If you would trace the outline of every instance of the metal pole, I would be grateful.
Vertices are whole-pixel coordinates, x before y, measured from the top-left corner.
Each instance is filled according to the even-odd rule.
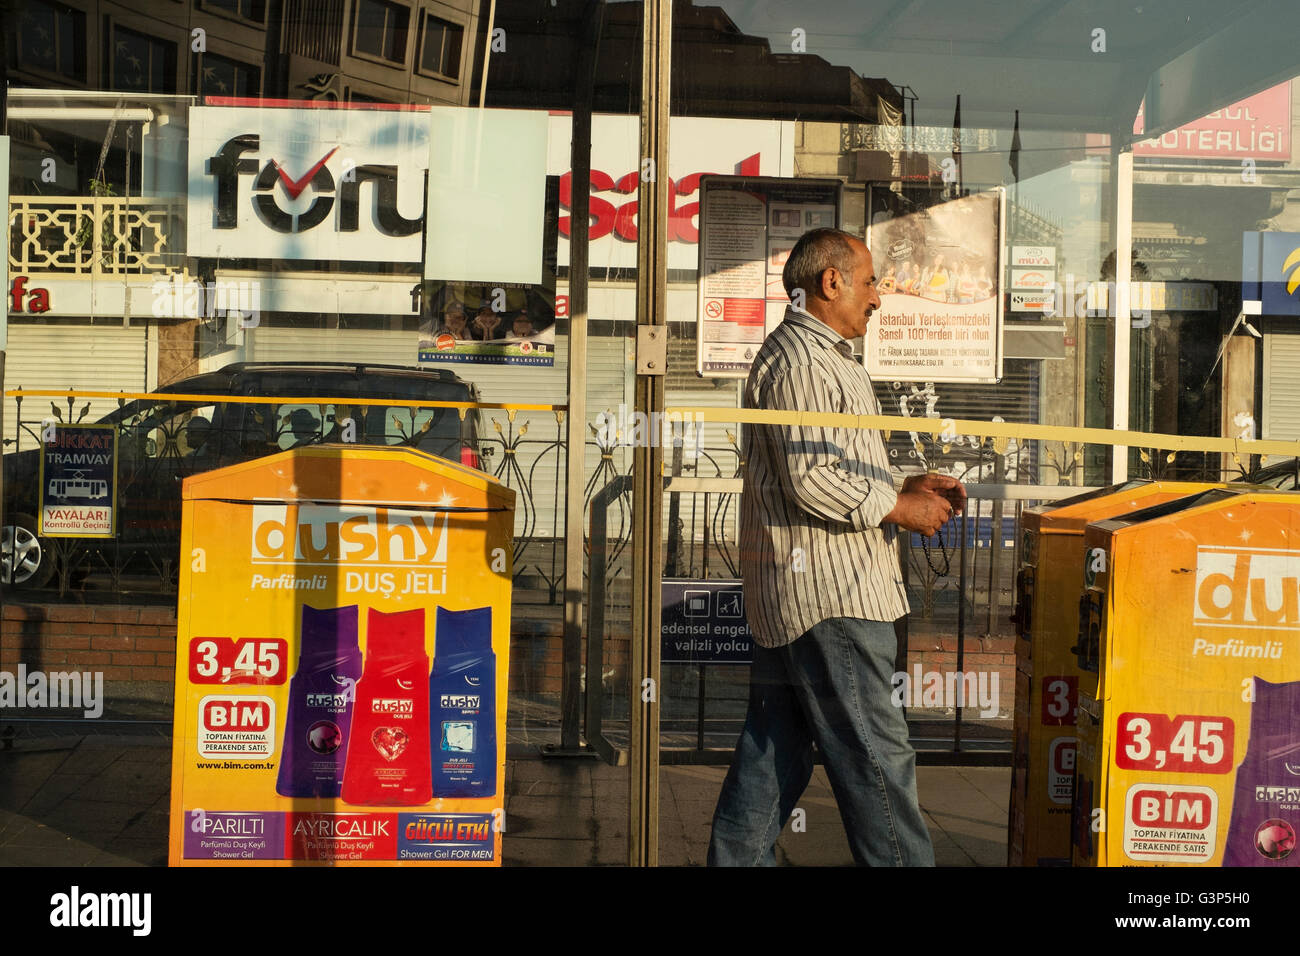
[[[569,328],[567,370],[567,426],[565,496],[564,630],[562,650],[561,725],[561,750],[572,753],[581,747],[582,690],[581,686],[584,580],[584,474],[587,419],[586,397],[589,241],[591,122],[595,56],[604,12],[604,0],[594,0],[589,5],[586,37],[577,67],[577,84],[572,122],[571,147],[572,188],[569,255]],[[601,669],[598,665],[594,673],[588,671],[588,692],[600,697]]]
[[[1115,266],[1114,371],[1113,414],[1112,427],[1117,430],[1127,430],[1129,426],[1131,313],[1130,287],[1132,252],[1133,180],[1133,155],[1131,150],[1117,151],[1112,153],[1112,170],[1115,188]],[[1116,446],[1113,450],[1111,482],[1117,484],[1128,480],[1128,449]]]
[[[966,567],[968,516],[964,511],[961,517],[961,543],[959,573],[960,586],[959,592],[957,632],[957,657],[956,668],[959,674],[964,668],[964,647],[966,584]],[[962,708],[958,706],[955,714],[953,748],[954,752],[960,751],[960,743]],[[978,514],[976,525],[978,530]]]
[[[631,659],[631,753],[629,861],[632,866],[657,866],[658,844],[660,643],[662,552],[662,450],[658,442],[648,442],[634,450],[632,636]],[[640,138],[639,236],[637,278],[637,351],[636,410],[647,415],[647,421],[662,420],[666,356],[666,293],[668,181],[668,153],[672,0],[643,0]]]

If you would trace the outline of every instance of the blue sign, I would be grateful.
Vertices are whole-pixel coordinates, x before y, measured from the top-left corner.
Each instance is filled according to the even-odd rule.
[[[117,425],[49,425],[47,433],[43,427],[39,474],[39,533],[47,537],[114,537],[116,532],[116,491]]]
[[[661,663],[726,664],[746,664],[752,661],[752,636],[746,619],[743,586],[738,580],[699,580],[665,579],[661,585],[662,605],[661,628]]]
[[[1262,314],[1275,316],[1300,315],[1300,233],[1286,232],[1244,232],[1243,237],[1242,296],[1244,302],[1260,301]]]

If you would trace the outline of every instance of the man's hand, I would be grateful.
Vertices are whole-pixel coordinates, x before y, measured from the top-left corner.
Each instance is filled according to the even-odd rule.
[[[951,477],[931,474],[911,476],[905,480],[894,508],[882,521],[928,536],[934,536],[945,523],[964,509],[966,502],[966,492],[961,482]]]
[[[968,498],[962,482],[949,476],[928,473],[923,475],[914,475],[904,479],[902,492],[927,491],[945,498],[952,507],[953,514],[962,514]]]

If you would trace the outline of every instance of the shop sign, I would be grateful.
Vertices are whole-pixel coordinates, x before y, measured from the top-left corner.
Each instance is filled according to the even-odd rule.
[[[1259,314],[1277,316],[1289,316],[1300,315],[1300,251],[1300,232],[1257,232],[1243,232],[1242,290],[1243,310],[1246,314]]]
[[[9,311],[13,313],[29,312],[33,314],[38,314],[50,311],[51,305],[50,291],[47,287],[27,286],[29,280],[27,276],[19,275],[13,278],[10,284],[9,299]]]
[[[1218,110],[1190,123],[1152,138],[1136,142],[1133,146],[1134,156],[1272,160],[1283,161],[1291,158],[1290,132],[1291,124],[1290,79],[1280,84]],[[1144,108],[1140,106],[1132,129],[1139,136],[1144,130]]]
[[[670,125],[671,150],[669,175],[668,252],[670,269],[696,270],[699,235],[700,185],[703,175],[793,176],[794,123],[778,121],[688,117],[672,117]],[[592,119],[590,260],[591,268],[637,268],[638,191],[644,177],[650,174],[640,158],[637,116],[596,115]],[[560,176],[559,264],[568,265],[572,188],[570,115],[551,116],[547,173]]]
[[[194,107],[190,113],[188,254],[203,257],[419,262],[424,180],[429,151],[428,114],[392,111],[225,107]]]

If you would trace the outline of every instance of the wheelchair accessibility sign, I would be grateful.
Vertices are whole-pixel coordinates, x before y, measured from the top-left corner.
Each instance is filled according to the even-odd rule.
[[[743,584],[737,580],[697,580],[667,579],[662,582],[661,663],[727,664],[750,663],[752,659],[752,636],[745,618]]]

